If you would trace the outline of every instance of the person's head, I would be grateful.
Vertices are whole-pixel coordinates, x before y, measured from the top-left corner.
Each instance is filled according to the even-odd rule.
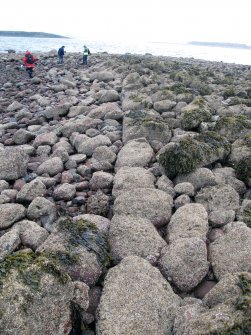
[[[29,55],[31,53],[28,51],[26,51],[25,55]]]
[[[65,48],[65,46],[60,47],[63,48]]]
[[[87,48],[85,44],[83,47],[86,48]]]

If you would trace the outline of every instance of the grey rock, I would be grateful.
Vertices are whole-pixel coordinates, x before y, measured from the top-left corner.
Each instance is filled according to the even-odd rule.
[[[133,140],[128,142],[125,146],[123,146],[117,156],[117,160],[115,165],[115,169],[117,170],[121,167],[144,167],[146,166],[153,160],[154,154],[153,150],[149,144],[145,139],[136,139],[138,140]]]
[[[138,216],[142,218],[150,220],[157,227],[165,225],[169,220],[172,214],[172,210],[173,200],[171,196],[160,190],[149,188],[139,188],[132,191],[126,191],[122,193],[115,199],[114,206],[114,213],[118,215],[124,214],[125,215],[130,215]]]
[[[168,240],[171,242],[181,238],[188,238],[197,237],[205,241],[208,230],[208,215],[205,209],[202,205],[198,204],[187,204],[177,209],[177,210],[173,215],[169,223],[167,228],[168,236]]]
[[[43,197],[36,197],[30,204],[27,211],[27,216],[30,220],[34,220],[44,227],[44,228],[50,232],[51,232],[53,228],[53,224],[54,224],[57,218],[57,211],[55,205],[50,201]]]
[[[200,190],[197,194],[195,198],[195,202],[202,204],[206,209],[209,212],[217,210],[235,210],[235,211],[239,209],[239,195],[231,186],[227,185],[215,185],[217,186],[206,187]]]
[[[54,189],[53,196],[55,200],[72,200],[75,195],[76,191],[76,189],[75,185],[66,183],[64,183],[58,186]]]
[[[212,211],[209,215],[209,222],[211,226],[217,228],[217,227],[221,227],[235,220],[235,211],[233,210],[215,210],[217,211]]]
[[[23,150],[16,148],[8,148],[6,149],[0,150],[0,179],[6,180],[8,181],[15,180],[26,175],[27,171],[27,166],[29,158],[27,154]]]
[[[85,139],[82,143],[80,143],[77,149],[78,153],[86,154],[87,156],[91,156],[96,148],[100,146],[108,146],[112,144],[110,140],[107,136],[101,135],[99,135],[93,138],[89,138]]]
[[[2,236],[0,238],[0,261],[1,261],[8,255],[19,248],[21,244],[21,241],[19,235],[19,229],[15,228],[12,228],[11,230],[7,232]]]
[[[113,182],[113,175],[109,173],[101,171],[96,171],[98,172],[94,172],[90,181],[90,185],[91,189],[95,190],[107,188],[112,188]]]
[[[35,135],[30,132],[23,129],[19,129],[13,136],[13,139],[14,143],[19,145],[21,144],[25,144],[29,142],[35,138]]]
[[[108,274],[105,279],[104,288],[97,314],[97,335],[113,334],[114,335],[144,335],[146,334],[171,335],[175,312],[180,303],[180,299],[172,290],[169,284],[163,278],[158,270],[150,265],[146,260],[136,256],[130,256],[123,259],[121,263],[109,270]]]
[[[178,194],[185,194],[189,196],[194,196],[195,192],[194,190],[194,186],[191,183],[187,182],[183,182],[183,183],[176,184],[175,188],[174,186],[174,191]]]
[[[220,237],[214,242],[210,244],[209,249],[209,259],[212,265],[213,270],[215,275],[218,280],[222,278],[224,274],[244,271],[251,272],[251,255],[250,251],[251,245],[251,229],[245,226],[236,225],[236,227],[232,229],[224,235]]]
[[[154,186],[155,178],[153,174],[147,170],[141,167],[121,167],[118,171],[114,177],[114,184],[112,192],[112,194],[116,197],[120,194],[125,191],[132,191],[137,188],[154,188]]]
[[[183,292],[188,292],[198,285],[206,275],[208,271],[209,265],[207,258],[207,249],[206,245],[204,241],[197,237],[191,238],[184,238],[178,239],[173,242],[162,250],[161,255],[159,262],[160,267],[161,271],[168,280],[172,282]]]
[[[138,256],[144,258],[154,258],[156,262],[159,259],[161,250],[166,244],[159,234],[156,229],[149,220],[138,217],[131,215],[115,215],[111,221],[109,232],[109,242],[111,246],[111,252],[113,260],[117,263],[122,259],[128,256],[133,255]]]
[[[23,245],[27,247],[32,249],[34,251],[46,240],[49,235],[48,231],[45,229],[41,227],[35,222],[27,220],[23,220],[15,224],[15,227],[18,227],[20,232],[20,238]]]
[[[47,173],[48,174],[51,176],[53,176],[63,171],[64,169],[63,163],[61,159],[62,158],[56,157],[49,159],[44,162],[38,167],[37,172],[40,175]]]
[[[43,197],[47,192],[46,186],[44,185],[42,181],[38,180],[35,179],[29,183],[25,184],[17,194],[16,200],[18,201],[16,202],[25,203],[30,202],[36,198],[37,197]]]
[[[20,220],[24,218],[26,213],[26,210],[24,206],[20,204],[4,204],[0,205],[0,229],[4,229],[8,228],[15,222]]]
[[[194,187],[195,191],[196,191],[204,187],[217,185],[216,184],[215,177],[211,170],[210,170],[206,168],[199,168],[195,170],[195,171],[188,174],[182,175],[177,176],[174,181],[175,185],[184,182],[190,182]]]

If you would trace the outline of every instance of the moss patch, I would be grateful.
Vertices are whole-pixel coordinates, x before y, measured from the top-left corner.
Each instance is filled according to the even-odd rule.
[[[203,109],[198,108],[200,109],[189,110],[191,111],[185,111],[182,115],[181,123],[183,128],[186,130],[196,130],[199,126],[201,122],[209,122],[211,119],[211,113],[208,111],[202,108]]]
[[[59,229],[64,231],[67,233],[69,241],[69,252],[71,255],[72,248],[79,247],[77,246],[82,246],[89,251],[95,253],[98,258],[100,262],[103,266],[108,266],[111,260],[110,255],[110,247],[107,238],[104,233],[100,232],[96,226],[96,225],[86,220],[81,219],[79,220],[73,220],[69,218],[62,218],[59,222]]]
[[[207,164],[212,163],[211,158],[213,161],[217,160],[217,156],[221,157],[220,156],[222,151],[227,152],[230,150],[230,146],[227,140],[214,132],[206,132],[193,138],[189,137],[182,139],[179,143],[169,148],[159,156],[159,162],[165,169],[167,175],[171,178],[175,177],[176,175],[189,173],[205,163]]]
[[[240,275],[239,277],[239,281],[238,285],[241,289],[242,290],[242,294],[238,300],[236,305],[236,309],[243,311],[245,316],[245,320],[244,321],[240,323],[236,323],[233,327],[220,331],[211,332],[210,335],[250,335],[251,333],[251,279],[244,275]]]
[[[60,255],[55,253],[43,253],[38,256],[33,252],[22,252],[20,251],[8,256],[0,265],[0,289],[3,284],[3,280],[7,277],[12,270],[17,270],[20,278],[24,284],[30,287],[34,290],[38,290],[39,288],[40,281],[44,273],[49,273],[58,279],[60,283],[64,284],[69,281],[70,277],[66,274],[61,272],[59,268],[59,263],[61,262],[61,258],[65,258],[65,255],[61,253]]]
[[[247,182],[250,177],[251,179],[251,155],[242,159],[237,163],[235,168],[236,176],[239,179],[245,182]]]

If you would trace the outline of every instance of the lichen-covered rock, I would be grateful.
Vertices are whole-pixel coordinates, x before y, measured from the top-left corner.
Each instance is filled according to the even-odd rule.
[[[98,309],[97,318],[97,335],[106,335],[110,334],[117,335],[143,335],[147,334],[152,335],[171,335],[176,308],[180,305],[180,299],[172,290],[168,282],[163,278],[158,270],[150,265],[146,260],[136,256],[131,256],[122,260],[120,264],[109,270],[108,274],[105,280],[104,289]]]
[[[251,124],[250,120],[247,116],[243,115],[240,115],[236,116],[224,116],[218,119],[216,123],[215,130],[217,132],[221,135],[225,137],[231,142],[233,142],[238,139],[242,138],[246,135],[251,132]]]
[[[200,204],[187,204],[179,208],[178,208],[171,218],[170,222],[167,227],[167,239],[171,242],[181,238],[188,238],[197,237],[205,241],[208,230],[208,215],[204,207]]]
[[[179,288],[182,292],[188,292],[198,285],[206,275],[208,271],[209,265],[207,258],[207,249],[206,245],[204,241],[197,237],[191,238],[185,238],[177,239],[167,246],[162,250],[160,259],[159,264],[161,271],[166,278]]]
[[[109,242],[111,246],[111,253],[113,260],[117,263],[122,259],[128,256],[133,255],[149,259],[154,259],[156,262],[160,256],[161,249],[167,244],[161,237],[155,228],[149,220],[138,217],[131,215],[115,215],[111,221],[109,232]]]
[[[196,168],[205,166],[214,162],[224,160],[230,151],[230,145],[227,140],[214,132],[205,132],[205,133],[197,135],[193,137],[188,137],[181,139],[179,143],[171,142],[164,147],[160,150],[158,160],[161,165],[165,168],[166,174],[172,178],[178,175],[182,174],[186,174],[196,169]]]
[[[130,191],[126,191],[122,193],[115,199],[114,206],[114,213],[118,215],[124,214],[125,215],[131,215],[138,216],[142,218],[150,220],[157,227],[165,225],[169,220],[171,216],[172,212],[173,199],[170,195],[160,190],[149,188],[140,188]]]
[[[68,335],[72,329],[71,308],[71,303],[76,303],[82,310],[86,310],[89,304],[88,293],[88,287],[84,283],[76,282],[71,282],[69,276],[59,271],[58,260],[52,255],[43,255],[37,256],[30,252],[20,252],[8,257],[4,262],[0,264],[1,272],[0,308],[1,314],[0,333],[4,335],[15,334],[38,335],[42,335],[46,334],[51,335]]]
[[[207,122],[211,121],[211,115],[210,111],[206,109],[203,105],[201,106],[192,102],[192,104],[187,106],[182,109],[181,120],[181,124],[184,130],[196,130],[202,122]]]
[[[161,143],[166,144],[171,140],[172,133],[167,123],[153,115],[150,114],[143,111],[139,112],[139,111],[135,112],[131,111],[127,113],[123,120],[123,143],[126,143],[131,140],[139,138],[145,138],[150,144],[154,141],[157,141]]]
[[[98,229],[96,225],[85,220],[73,220],[62,217],[58,221],[52,233],[41,246],[37,249],[37,253],[45,252],[48,253],[59,253],[63,261],[59,265],[61,270],[69,274],[73,280],[79,280],[84,282],[88,285],[94,285],[97,281],[102,272],[102,268],[108,265],[110,259],[109,256],[109,248],[105,234]]]

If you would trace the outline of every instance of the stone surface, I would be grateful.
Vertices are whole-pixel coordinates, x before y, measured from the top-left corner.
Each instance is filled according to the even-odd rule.
[[[97,316],[97,335],[106,335],[110,334],[117,335],[143,335],[147,334],[152,335],[171,335],[176,308],[180,305],[180,298],[176,295],[157,269],[153,267],[145,260],[136,256],[131,256],[122,260],[120,264],[109,270],[108,274],[105,280],[103,294],[102,294]]]
[[[26,210],[24,206],[20,204],[4,204],[0,205],[0,229],[5,229],[10,227],[13,223],[18,221],[24,218],[26,213]]]
[[[15,180],[26,175],[27,171],[27,166],[29,157],[28,156],[23,150],[20,150],[16,148],[8,148],[1,150],[0,151],[0,179],[2,179],[8,181]]]

